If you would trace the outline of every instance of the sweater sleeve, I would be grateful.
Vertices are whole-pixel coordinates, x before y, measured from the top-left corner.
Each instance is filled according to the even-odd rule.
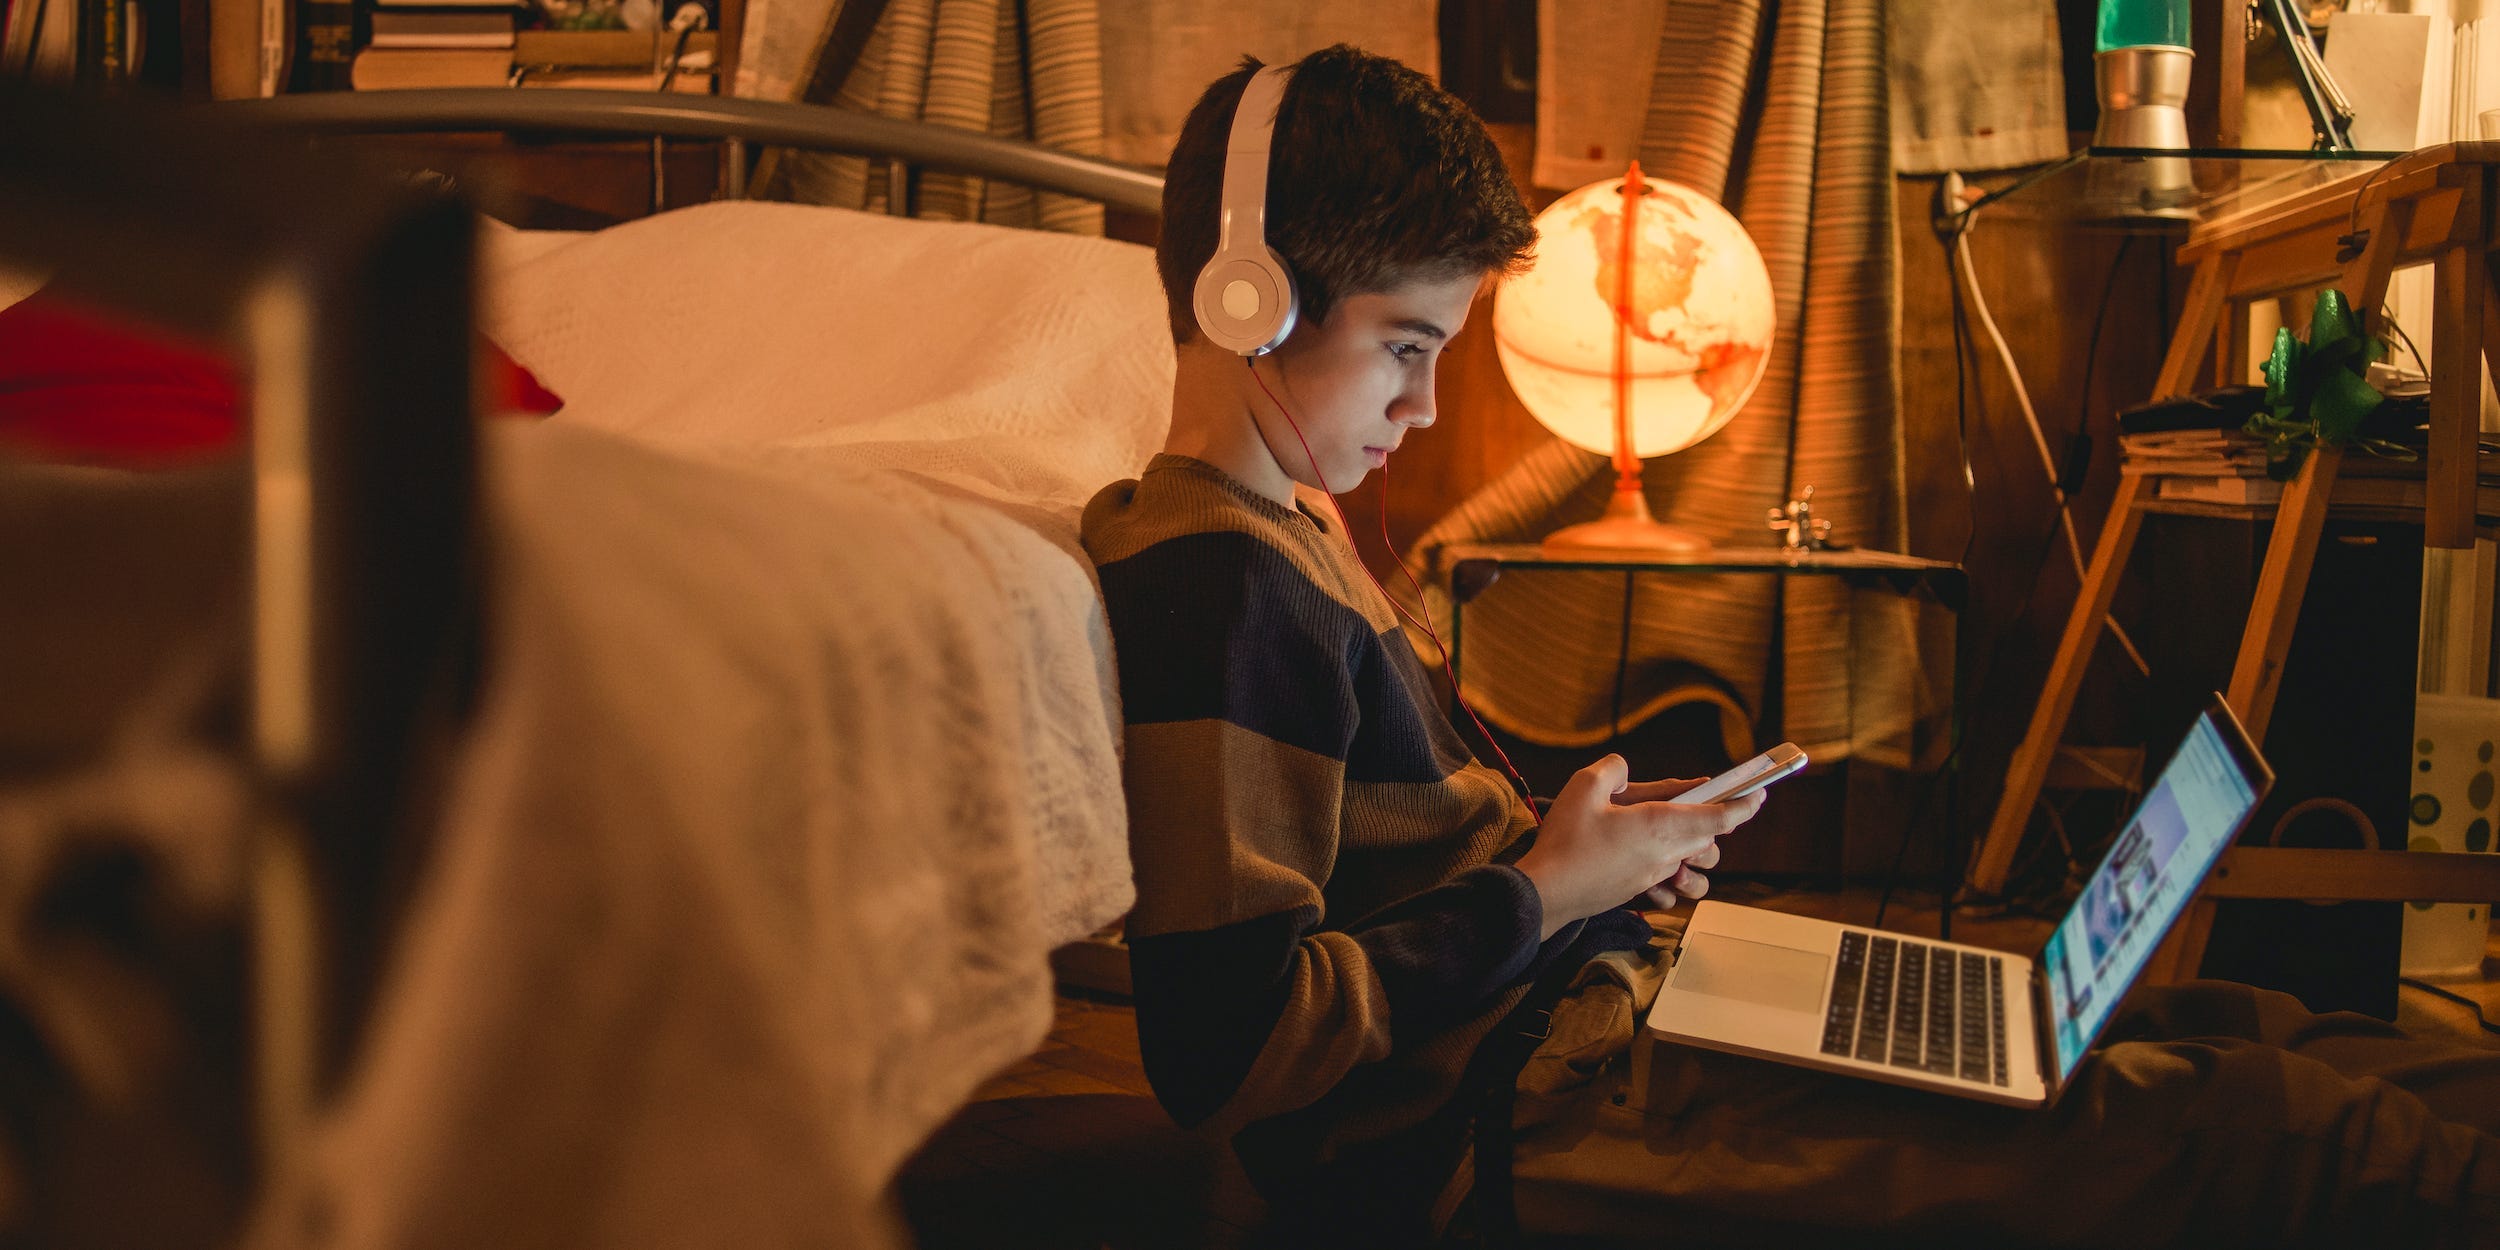
[[[1271,547],[1236,533],[1202,533],[1166,540],[1100,570],[1118,652],[1127,729],[1125,767],[1138,902],[1129,924],[1132,970],[1145,1072],[1177,1121],[1224,1130],[1313,1103],[1357,1066],[1477,1013],[1536,963],[1543,913],[1533,885],[1512,866],[1483,864],[1353,921],[1327,916],[1323,888],[1339,863],[1348,756],[1362,726],[1356,687],[1376,636],[1360,615],[1320,593]]]

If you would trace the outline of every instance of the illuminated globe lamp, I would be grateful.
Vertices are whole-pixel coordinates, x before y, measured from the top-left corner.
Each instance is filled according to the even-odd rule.
[[[1589,184],[1562,197],[1537,217],[1537,256],[1532,269],[1499,287],[1492,318],[1498,358],[1520,401],[1541,424],[1567,442],[1612,458],[1617,482],[1602,518],[1553,532],[1542,544],[1549,554],[1688,555],[1709,550],[1705,536],[1660,523],[1651,515],[1641,488],[1641,459],[1682,451],[1722,429],[1738,412],[1766,371],[1775,327],[1775,302],[1767,267],[1741,224],[1710,197],[1679,184],[1642,176],[1636,163],[1622,179]],[[1628,203],[1635,228],[1623,229]]]

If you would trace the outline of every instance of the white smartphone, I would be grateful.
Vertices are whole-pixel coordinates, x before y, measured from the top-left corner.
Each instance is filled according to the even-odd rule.
[[[1807,754],[1793,743],[1783,743],[1734,767],[1667,801],[1682,804],[1707,804],[1727,801],[1747,795],[1795,772],[1808,762]]]

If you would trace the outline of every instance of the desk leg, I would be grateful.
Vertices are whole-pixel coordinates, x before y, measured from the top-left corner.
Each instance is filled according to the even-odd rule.
[[[2144,474],[2127,470],[2122,476],[2043,690],[2024,738],[2011,760],[2001,800],[1966,878],[1973,893],[1992,896],[2001,892],[2071,710],[2141,523],[2140,502],[2150,488]]]
[[[2424,545],[2443,548],[2471,548],[2475,540],[2477,467],[2488,276],[2480,248],[2461,245],[2448,247],[2436,258],[2429,439],[2424,524]]]
[[[2226,696],[2253,741],[2262,744],[2303,596],[2343,452],[2338,448],[2321,447],[2311,450],[2280,504]]]

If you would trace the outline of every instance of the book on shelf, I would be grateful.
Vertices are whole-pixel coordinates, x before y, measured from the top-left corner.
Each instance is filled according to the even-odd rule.
[[[2237,431],[2209,430],[2182,430],[2122,435],[2119,445],[2123,462],[2147,473],[2192,477],[2263,477],[2266,471],[2266,450],[2261,440]]]
[[[359,12],[355,0],[289,0],[295,10],[295,36],[289,56],[288,91],[346,90],[352,87],[352,63],[359,43]]]
[[[649,36],[624,32],[567,32],[519,31],[511,48],[370,47],[358,55],[352,72],[357,90],[378,90],[517,85],[527,87],[655,91],[666,78],[673,93],[710,94],[714,84],[709,68],[682,70],[671,78],[655,67]],[[709,31],[689,42],[688,55],[709,51]],[[619,33],[623,40],[604,38]]]
[[[2237,506],[2271,504],[2279,501],[2284,484],[2263,477],[2262,473],[2254,477],[2228,476],[2192,476],[2164,477],[2154,483],[2156,498]]]
[[[514,47],[516,32],[511,11],[474,8],[377,8],[372,17],[372,35],[368,48],[433,48],[504,49]]]
[[[635,70],[656,71],[675,44],[674,37],[663,37],[660,33],[617,30],[530,30],[519,32],[514,47],[514,62],[530,69],[533,74],[548,70]],[[688,38],[684,54],[690,61],[716,50],[717,34],[709,30],[696,32]]]
[[[353,88],[360,91],[462,87],[493,87],[509,85],[513,60],[506,49],[420,48],[370,47],[357,56],[352,67]]]
[[[2157,499],[2242,507],[2269,506],[2279,503],[2288,484],[2263,478],[2218,477],[2165,477],[2154,483]],[[2339,476],[2329,498],[2338,507],[2366,507],[2418,511],[2427,504],[2427,484],[2421,476]],[[2500,475],[2485,474],[2477,483],[2477,512],[2484,517],[2500,517]]]

